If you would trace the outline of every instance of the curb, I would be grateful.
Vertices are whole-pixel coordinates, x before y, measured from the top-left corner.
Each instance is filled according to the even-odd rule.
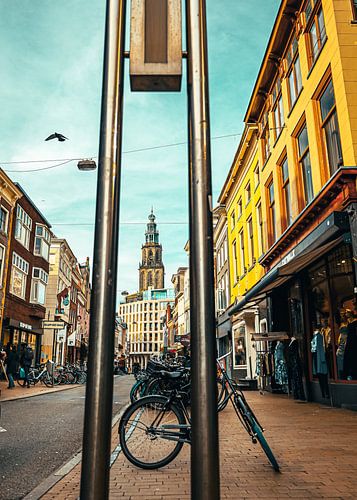
[[[44,496],[49,490],[65,477],[81,462],[82,456],[82,452],[80,449],[70,460],[62,465],[57,471],[53,473],[45,479],[37,486],[22,499],[24,500],[38,500]],[[119,420],[130,403],[130,400],[127,400],[122,408],[112,419],[112,429]],[[117,447],[116,447],[111,454],[110,467],[112,466],[115,461],[117,457],[113,460],[113,454]]]
[[[85,384],[72,384],[61,387],[59,387],[55,389],[50,389],[46,391],[43,391],[32,394],[31,393],[24,395],[0,399],[0,404],[5,402],[12,401],[20,400],[43,395],[48,394],[52,394],[54,393],[81,387],[81,386],[85,386]]]

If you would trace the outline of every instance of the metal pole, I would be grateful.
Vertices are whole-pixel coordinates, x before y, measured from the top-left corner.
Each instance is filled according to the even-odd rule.
[[[100,500],[109,498],[109,482],[113,380],[116,282],[117,266],[120,177],[121,164],[122,116],[125,28],[126,0],[107,0],[103,76],[97,193],[93,270],[93,289],[91,299],[91,310],[88,361],[88,375],[86,392],[80,498],[84,500]]]
[[[191,463],[191,497],[196,500],[219,500],[219,462],[216,369],[215,311],[214,298],[213,235],[211,196],[211,168],[207,44],[206,19],[206,0],[186,0],[187,24],[188,78],[189,163],[190,209],[190,290],[192,373],[192,440]]]

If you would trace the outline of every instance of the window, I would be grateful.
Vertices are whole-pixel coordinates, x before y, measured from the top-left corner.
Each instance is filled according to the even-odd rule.
[[[335,102],[334,91],[332,81],[331,79],[326,88],[323,92],[319,100],[323,134],[327,152],[327,157],[331,176],[339,167],[343,165],[342,150],[341,146],[339,128]]]
[[[353,19],[356,20],[357,20],[357,0],[352,0],[352,5]]]
[[[272,95],[273,99],[273,106],[274,128],[274,136],[276,142],[284,126],[284,119],[283,104],[281,88],[281,81],[279,77],[274,87]]]
[[[269,211],[268,215],[269,227],[269,244],[271,245],[275,242],[276,238],[276,219],[275,200],[274,185],[272,180],[267,186],[268,196]]]
[[[282,188],[283,204],[285,215],[285,230],[292,222],[291,196],[290,187],[289,177],[288,162],[287,157],[286,156],[281,165],[281,172]]]
[[[303,181],[304,191],[305,205],[311,202],[314,196],[312,178],[312,172],[310,159],[308,137],[306,123],[297,137],[298,145],[298,160],[300,167]]]
[[[25,300],[26,288],[26,282],[29,268],[29,264],[27,262],[14,252],[13,251],[12,265],[10,287],[10,293],[11,293]]]
[[[263,116],[262,127],[261,139],[262,143],[262,152],[263,164],[265,164],[270,155],[270,133],[268,115],[268,111],[266,111]]]
[[[235,210],[233,210],[231,216],[231,230],[233,230],[235,226]]]
[[[21,243],[26,249],[29,249],[30,235],[32,227],[32,220],[19,204],[17,207],[16,223],[15,230],[15,239]]]
[[[50,238],[50,233],[46,227],[42,225],[36,224],[36,230],[35,241],[34,254],[43,257],[47,261],[49,260]]]
[[[251,187],[250,182],[248,182],[245,188],[245,194],[246,200],[246,204],[248,204],[251,198]]]
[[[3,285],[2,281],[3,279],[3,273],[5,261],[5,247],[2,245],[0,245],[0,289]]]
[[[2,206],[0,208],[0,231],[7,233],[8,225],[8,216],[9,214],[7,210]]]
[[[245,325],[242,325],[237,328],[233,330],[233,335],[234,353],[233,364],[234,368],[241,368],[242,366],[246,366],[246,344]]]
[[[258,230],[258,254],[259,256],[263,254],[263,226],[262,213],[261,202],[259,202],[256,207],[256,211]]]
[[[260,181],[259,167],[259,163],[258,162],[254,170],[254,190],[256,190],[259,185]]]
[[[249,244],[248,251],[249,249],[249,266],[251,267],[255,263],[254,254],[254,247],[253,230],[252,215],[247,221],[248,232]]]
[[[245,264],[245,257],[244,238],[244,233],[243,229],[242,229],[239,234],[240,255],[240,275],[244,275],[246,271]]]
[[[286,56],[287,61],[289,69],[288,70],[288,82],[289,96],[290,110],[294,104],[302,89],[302,82],[300,62],[298,50],[298,44],[296,38],[294,37],[288,49]]]
[[[233,245],[233,263],[234,279],[234,283],[238,282],[237,281],[238,275],[237,258],[237,255],[236,240],[234,240]]]
[[[310,67],[312,66],[320,52],[327,38],[322,7],[320,7],[313,16],[310,13],[310,17],[307,30],[309,34],[309,51]]]
[[[45,299],[46,287],[48,283],[48,276],[47,272],[40,268],[33,268],[33,275],[31,291],[31,302],[38,303],[44,305],[45,303]]]
[[[238,220],[242,214],[242,199],[241,197],[238,201]]]

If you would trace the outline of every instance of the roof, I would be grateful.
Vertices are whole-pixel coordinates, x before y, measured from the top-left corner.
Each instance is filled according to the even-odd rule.
[[[49,228],[53,227],[51,225],[42,213],[37,207],[19,183],[15,182],[15,186],[20,190],[23,195],[33,207],[44,221],[48,227]]]
[[[283,55],[287,43],[293,29],[291,20],[296,18],[295,14],[300,8],[302,4],[302,0],[282,0],[279,8],[263,59],[257,78],[244,119],[245,123],[254,123],[258,120],[266,99],[268,93],[275,77],[280,60]]]

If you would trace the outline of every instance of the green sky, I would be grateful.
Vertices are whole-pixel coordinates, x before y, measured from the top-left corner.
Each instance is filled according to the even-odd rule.
[[[1,136],[0,165],[12,179],[19,182],[51,223],[56,236],[66,238],[80,261],[92,256],[96,174],[79,172],[74,161],[53,169],[36,172],[22,171],[56,165],[61,159],[95,157],[98,151],[98,130],[100,111],[105,0],[0,0],[0,59],[1,75],[0,86]],[[212,137],[233,134],[237,136],[212,140],[213,195],[216,200],[230,166],[239,141],[243,118],[279,4],[279,0],[207,0]],[[166,273],[166,286],[170,285],[171,276],[178,266],[187,264],[183,247],[187,239],[187,146],[180,146],[124,154],[122,188],[119,273],[118,290],[135,290],[138,285],[138,266],[147,217],[153,204],[159,227]],[[186,141],[186,88],[184,76],[181,94],[130,93],[126,74],[124,130],[124,151]],[[63,143],[43,140],[54,131],[62,133],[70,139]],[[45,163],[28,163],[32,161],[53,160]],[[140,221],[145,224],[127,224]]]

